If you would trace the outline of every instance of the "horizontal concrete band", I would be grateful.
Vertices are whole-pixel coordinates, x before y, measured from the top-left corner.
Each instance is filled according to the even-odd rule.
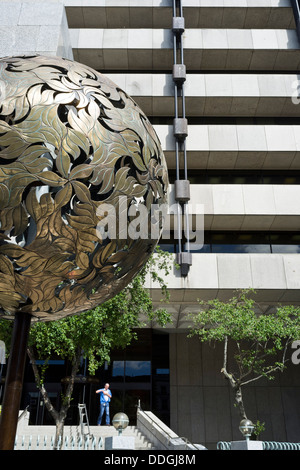
[[[274,75],[266,74],[212,74],[187,73],[186,80],[184,84],[185,108],[187,117],[194,116],[299,116],[299,111],[298,86],[300,87],[299,74],[283,74],[279,73]],[[171,74],[108,73],[104,74],[136,100],[143,110],[149,116],[174,116],[174,82]]]
[[[292,125],[188,125],[188,136],[186,140],[186,147],[188,158],[188,168],[193,169],[294,169],[300,169],[300,126]],[[172,125],[155,125],[155,129],[159,138],[167,160],[169,168],[175,168],[175,142]],[[183,156],[180,152],[180,163],[183,163]]]
[[[227,73],[201,73],[189,74],[187,70],[186,79],[184,83],[185,97],[201,98],[218,97],[270,97],[275,98],[286,97],[290,98],[294,97],[298,84],[300,87],[300,79],[299,74],[266,74],[262,73],[256,74],[239,73],[235,74]],[[174,84],[172,74],[130,73],[106,73],[105,75],[117,84],[132,96],[153,97],[174,96]]]
[[[182,278],[179,271],[175,269],[166,279],[171,296],[170,309],[176,318],[178,311],[178,306],[182,303],[187,304],[181,306],[181,312],[183,317],[184,309],[190,312],[199,310],[197,299],[206,300],[217,297],[222,300],[228,299],[236,289],[254,288],[257,293],[254,298],[265,303],[267,309],[272,302],[287,302],[300,303],[300,257],[296,254],[200,254],[193,253],[192,258],[192,264],[188,278]],[[161,297],[158,283],[154,283],[148,277],[147,286],[151,290],[151,294],[154,301],[158,301]],[[192,306],[188,302],[197,303]]]
[[[262,151],[285,152],[300,152],[300,126],[296,125],[188,125],[187,150],[194,151]],[[174,150],[174,140],[172,137],[173,126],[156,125],[155,128],[163,146],[163,150]]]
[[[56,0],[47,3],[37,0],[26,1],[18,0],[2,0],[0,8],[1,18],[5,21],[10,17],[10,24],[31,25],[36,23],[38,17],[43,16],[43,24],[51,24],[54,17],[53,12],[58,5],[65,5],[69,27],[111,28],[120,27],[137,27],[170,28],[173,14],[172,9],[172,3],[168,0]],[[294,28],[294,23],[292,9],[289,0],[184,0],[183,5],[183,12],[186,27],[245,28]],[[20,16],[19,7],[23,2],[22,13]],[[13,3],[13,8],[9,7]]]
[[[235,184],[231,185],[223,184],[214,185],[208,184],[191,184],[190,189],[189,214],[194,215],[204,215],[204,229],[209,230],[270,230],[275,231],[296,230],[300,230],[300,185],[249,185]],[[169,194],[169,204],[172,209],[171,214],[173,210],[176,212],[174,189],[173,185],[170,185]],[[202,227],[200,218],[193,222],[193,229]]]
[[[274,50],[299,50],[300,46],[295,29],[274,29],[270,30],[252,29],[214,29],[186,29],[183,35],[183,39],[184,49],[194,49],[198,51],[202,49],[215,49]],[[70,30],[73,47],[83,48],[126,49],[168,49],[173,48],[173,32],[169,29],[145,29],[141,28],[135,29],[115,29],[91,28],[84,29],[84,28]]]
[[[193,0],[183,2],[183,13],[186,28],[262,28],[294,28],[294,19],[292,10],[289,0],[263,0],[259,1],[235,0]],[[137,27],[148,28],[170,28],[173,14],[172,9],[172,2],[157,0],[145,0],[97,1],[65,0],[66,12],[70,28],[114,28],[118,27],[133,28]]]
[[[223,7],[237,7],[260,8],[290,7],[290,0],[184,0],[182,3],[183,9],[197,7],[195,8],[208,7],[216,8]],[[66,7],[75,6],[85,6],[90,7],[94,6],[103,7],[114,7],[114,8],[122,6],[131,7],[153,7],[157,8],[170,7],[170,0],[63,0],[63,2]],[[25,0],[29,3],[39,3],[39,0]],[[5,2],[18,2],[21,0],[1,0]],[[51,0],[55,2],[61,0]]]
[[[300,66],[299,43],[295,30],[268,30],[252,29],[248,30],[238,29],[187,29],[183,36],[184,62],[188,70],[298,70]],[[148,70],[154,69],[159,70],[172,69],[173,61],[173,35],[171,30],[165,29],[125,29],[70,29],[71,42],[75,59],[101,70],[109,69]]]
[[[285,8],[290,7],[290,0],[184,0],[182,3],[183,8],[201,8],[206,7],[215,8],[226,7],[273,8],[280,7]],[[111,7],[116,8],[122,6],[131,7],[141,7],[170,8],[170,0],[62,0],[66,7],[74,6],[101,7]],[[39,3],[39,0],[25,0],[29,3]],[[1,0],[5,2],[18,2],[21,0]]]

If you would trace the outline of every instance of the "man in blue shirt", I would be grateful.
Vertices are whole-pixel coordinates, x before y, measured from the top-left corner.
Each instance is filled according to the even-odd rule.
[[[106,425],[110,426],[110,417],[109,404],[112,397],[112,395],[109,389],[109,385],[107,382],[104,387],[104,388],[97,390],[96,393],[100,393],[100,413],[97,421],[97,425],[100,426],[102,421],[102,418],[105,411],[106,417]]]

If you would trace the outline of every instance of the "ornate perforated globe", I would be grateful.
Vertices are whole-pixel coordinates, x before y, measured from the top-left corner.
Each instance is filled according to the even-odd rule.
[[[13,319],[16,312],[25,312],[42,321],[54,320],[93,308],[115,295],[130,282],[146,262],[158,241],[157,231],[151,229],[151,207],[165,204],[168,181],[166,165],[159,141],[150,122],[134,101],[108,78],[88,67],[65,59],[37,56],[0,58],[0,316]],[[145,217],[138,222],[138,213]]]

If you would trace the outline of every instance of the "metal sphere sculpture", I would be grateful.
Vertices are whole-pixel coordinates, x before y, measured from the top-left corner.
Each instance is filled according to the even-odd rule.
[[[158,239],[151,239],[149,218],[149,237],[127,237],[117,235],[104,237],[97,228],[105,215],[99,210],[105,204],[116,208],[117,222],[121,219],[130,222],[129,207],[142,205],[150,215],[151,206],[165,203],[168,182],[166,165],[159,141],[148,119],[134,101],[109,79],[89,67],[65,59],[39,56],[0,58],[0,317],[13,318],[16,312],[25,312],[42,321],[54,320],[90,309],[111,298],[128,284],[145,263],[153,251]]]

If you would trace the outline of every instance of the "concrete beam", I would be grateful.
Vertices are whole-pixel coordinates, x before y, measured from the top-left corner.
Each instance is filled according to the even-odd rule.
[[[277,169],[294,170],[300,169],[300,126],[294,125],[289,126],[281,125],[189,125],[186,145],[189,169],[258,169],[273,170]],[[175,168],[175,143],[173,133],[173,126],[161,125],[154,125],[163,149],[170,169]],[[180,154],[180,163],[183,164],[183,156]]]
[[[300,230],[300,185],[250,185],[232,184],[234,185],[216,184],[215,185],[205,184],[201,185],[191,184],[190,189],[189,214],[196,216],[204,215],[204,228],[207,230],[260,230],[264,231],[268,230],[273,231]],[[173,185],[170,185],[169,194],[169,205],[175,205],[174,189]]]
[[[191,324],[189,314],[199,311],[199,299],[204,301],[215,298],[225,301],[235,295],[237,289],[253,288],[256,293],[254,297],[259,304],[259,312],[264,313],[275,307],[278,303],[300,305],[300,276],[295,276],[295,272],[300,274],[300,260],[298,254],[258,254],[248,253],[233,254],[209,253],[197,254],[193,253],[193,263],[186,278],[180,277],[180,272],[175,268],[166,279],[170,295],[170,302],[166,307],[169,311],[173,319],[173,323],[167,326],[169,330],[175,329],[184,330]],[[162,297],[158,283],[154,283],[149,276],[146,286],[150,291],[152,299],[157,306],[161,306],[160,301]],[[158,329],[158,325],[152,325]]]
[[[249,117],[272,116],[299,116],[299,109],[298,87],[300,83],[298,74],[238,74],[225,73],[219,74],[198,74],[188,74],[184,86],[186,117],[198,116],[243,116]],[[148,116],[174,116],[174,86],[172,74],[107,73],[106,75],[126,92],[134,98]],[[181,101],[179,97],[179,107]]]
[[[292,9],[289,0],[262,0],[257,2],[242,0],[219,0],[212,2],[208,0],[184,0],[183,11],[186,28],[272,28],[294,28],[294,21]],[[120,2],[116,0],[107,1],[103,0],[64,0],[69,26],[73,28],[114,28],[118,27],[133,28],[139,27],[148,28],[170,28],[172,19],[172,5],[169,1],[155,0],[124,0]]]
[[[187,70],[296,70],[300,69],[299,43],[296,31],[291,29],[287,30],[233,29],[187,29],[183,35],[184,59]],[[172,69],[173,61],[173,36],[170,29],[81,29],[70,29],[72,47],[75,59],[102,71],[109,70],[149,70],[153,69],[160,70]]]

